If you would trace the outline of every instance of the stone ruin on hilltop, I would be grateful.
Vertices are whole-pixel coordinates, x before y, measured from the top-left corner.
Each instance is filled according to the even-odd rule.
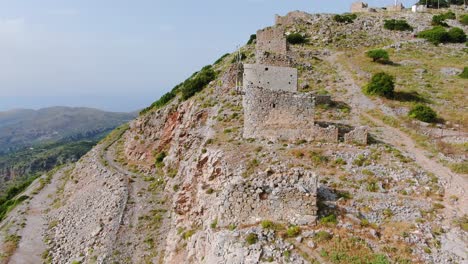
[[[335,143],[339,141],[339,129],[335,126],[331,125],[324,127],[315,124],[315,112],[316,96],[310,93],[302,93],[298,91],[298,70],[289,66],[293,63],[288,55],[289,50],[283,27],[278,24],[276,26],[257,31],[256,56],[256,64],[245,64],[243,76],[243,91],[244,123],[243,138],[250,138],[265,139],[273,141],[279,140],[294,141],[300,140],[315,141],[321,141]],[[352,143],[367,144],[367,128],[358,128],[345,135],[345,143]],[[276,17],[276,23],[288,23],[287,17]]]
[[[402,3],[399,3],[395,2],[395,4],[387,6],[388,7],[378,8],[371,8],[367,3],[360,1],[356,1],[351,4],[350,12],[353,13],[362,13],[375,12],[382,11],[399,12],[403,11],[405,8]]]

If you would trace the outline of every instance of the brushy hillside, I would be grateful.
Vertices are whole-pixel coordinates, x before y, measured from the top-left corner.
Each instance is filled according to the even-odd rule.
[[[468,60],[465,43],[434,44],[414,37],[418,32],[431,28],[432,14],[392,13],[361,14],[337,19],[334,15],[294,12],[282,19],[286,35],[295,34],[288,55],[299,73],[299,90],[332,95],[332,103],[317,106],[316,118],[319,123],[340,123],[343,129],[363,125],[371,127],[369,145],[350,145],[342,143],[269,141],[242,137],[244,117],[241,92],[235,89],[236,69],[234,53],[224,56],[214,64],[203,68],[146,109],[128,126],[117,129],[80,160],[70,172],[53,177],[58,190],[49,197],[53,202],[46,216],[49,225],[30,234],[24,230],[34,219],[30,214],[34,207],[22,202],[8,217],[21,219],[8,226],[3,222],[3,240],[10,246],[3,259],[17,260],[24,256],[23,246],[33,237],[45,237],[48,242],[36,250],[49,263],[359,263],[460,263],[466,262],[467,222],[466,172],[466,120],[460,117],[466,114],[466,79],[458,77]],[[317,200],[318,212],[316,224],[305,222],[302,213],[292,213],[287,205],[310,207],[308,197],[316,195],[305,188],[316,175],[318,179]],[[386,80],[394,91],[388,96],[366,95],[363,91],[375,73],[384,72],[394,77]],[[435,110],[437,117],[433,123],[423,123],[408,114],[415,104],[423,104]],[[241,49],[243,63],[255,63],[255,37]],[[405,20],[413,30],[385,30],[385,19]],[[370,49],[384,49],[390,57],[383,63],[365,55]],[[447,20],[448,26],[468,29],[456,20]],[[292,194],[304,194],[304,199],[296,200]],[[37,196],[26,198],[34,206]]]

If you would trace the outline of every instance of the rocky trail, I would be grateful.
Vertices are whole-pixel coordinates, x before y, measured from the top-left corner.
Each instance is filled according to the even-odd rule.
[[[68,167],[66,167],[61,169],[52,176],[50,183],[46,185],[43,189],[33,196],[28,205],[24,216],[26,225],[18,234],[21,238],[16,251],[10,259],[9,264],[16,264],[42,263],[43,260],[41,256],[42,253],[47,250],[46,244],[44,242],[44,235],[49,223],[45,220],[46,212],[50,207],[52,201],[52,196],[56,191]],[[39,187],[39,181],[37,181],[30,189],[30,190],[34,190]]]
[[[420,167],[435,175],[443,181],[445,189],[444,201],[446,221],[455,217],[460,217],[468,213],[468,208],[466,205],[468,201],[465,190],[468,190],[468,179],[460,174],[453,173],[450,169],[433,159],[428,157],[430,153],[417,147],[414,141],[408,135],[401,131],[386,124],[382,121],[367,113],[378,106],[382,107],[383,104],[374,102],[363,94],[360,87],[353,78],[351,73],[342,64],[337,61],[339,56],[343,53],[334,53],[330,56],[325,58],[332,65],[343,80],[343,87],[347,89],[346,99],[352,107],[352,114],[354,119],[358,119],[360,114],[372,121],[377,126],[374,131],[379,131],[377,135],[378,139],[388,144],[392,145],[409,154]],[[458,201],[454,204],[450,201],[451,197],[457,197]]]
[[[153,211],[167,211],[164,204],[159,205],[158,201],[163,199],[161,191],[154,194],[145,192],[148,187],[148,183],[141,174],[130,171],[122,164],[117,161],[117,146],[120,142],[117,140],[103,152],[103,157],[107,164],[107,166],[117,173],[123,175],[126,180],[128,193],[126,207],[121,219],[121,223],[115,243],[114,256],[118,259],[124,259],[131,260],[131,263],[137,263],[141,261],[141,258],[147,260],[157,256],[153,252],[157,252],[152,245],[148,245],[150,236],[165,232],[163,230],[157,230],[156,234],[149,234],[142,231],[141,219],[145,218]],[[161,239],[156,246],[161,252],[165,245],[160,243]],[[153,205],[158,203],[158,206]],[[152,252],[149,252],[150,248]]]

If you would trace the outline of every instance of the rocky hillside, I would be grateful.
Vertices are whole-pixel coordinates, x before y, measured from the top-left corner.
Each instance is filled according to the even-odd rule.
[[[299,141],[293,142],[243,138],[243,94],[235,86],[236,73],[235,54],[224,56],[212,66],[206,67],[172,90],[128,125],[118,128],[71,168],[62,168],[41,178],[44,185],[27,190],[22,203],[16,206],[1,224],[4,262],[19,263],[27,256],[29,263],[384,263],[463,263],[467,261],[467,176],[450,169],[450,165],[466,166],[466,117],[467,80],[447,73],[446,68],[461,70],[468,59],[465,44],[444,44],[437,46],[413,36],[420,31],[430,28],[432,14],[394,13],[360,14],[350,23],[337,22],[333,15],[293,12],[279,19],[275,27],[283,27],[285,34],[298,33],[309,40],[304,44],[289,44],[288,58],[299,73],[299,86],[303,92],[331,95],[332,102],[315,106],[317,123],[339,124],[343,129],[365,125],[371,130],[368,145]],[[384,98],[364,95],[361,89],[375,72],[390,72],[396,76],[396,92],[402,94],[413,92],[430,104],[444,121],[434,125],[408,118],[408,110],[416,103],[414,97]],[[365,51],[380,47],[388,51],[392,63],[378,64],[365,56]],[[415,30],[398,32],[384,29],[384,19],[405,19]],[[255,41],[241,48],[244,63],[255,63]],[[449,24],[467,29],[454,19]]]

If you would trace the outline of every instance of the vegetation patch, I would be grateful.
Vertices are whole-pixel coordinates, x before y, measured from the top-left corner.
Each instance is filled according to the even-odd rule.
[[[302,34],[297,32],[296,33],[292,33],[287,36],[287,42],[294,45],[295,44],[303,44],[308,42],[307,38]]]
[[[464,14],[466,15],[461,15],[460,18],[460,20],[459,20],[461,24],[466,25],[464,26],[468,25],[468,14]]]
[[[381,73],[374,74],[371,79],[367,86],[364,87],[364,93],[368,95],[375,95],[382,96],[388,98],[389,98],[393,97],[394,93],[394,77],[384,72],[379,72]]]
[[[366,52],[366,55],[374,61],[372,62],[388,63],[389,61],[389,55],[387,51],[382,49],[374,49],[376,50],[371,50]]]
[[[257,36],[256,34],[252,34],[249,39],[247,43],[247,45],[253,44],[254,42],[255,40],[256,42]]]
[[[462,43],[466,41],[466,35],[462,29],[456,27],[452,28],[448,31],[443,27],[441,26],[437,26],[427,30],[421,32],[417,35],[419,38],[423,38],[432,43],[436,45],[440,44],[441,43]]]
[[[298,236],[301,232],[301,231],[300,227],[296,226],[290,226],[286,231],[287,236],[290,237],[294,237]]]
[[[333,20],[339,23],[353,23],[357,16],[356,14],[345,14],[341,15],[335,15],[333,18]]]
[[[445,21],[445,20],[450,19],[456,19],[456,15],[452,11],[448,11],[448,12],[433,16],[431,24],[434,26],[439,26],[448,27],[448,25]]]
[[[320,223],[324,225],[331,226],[333,226],[337,224],[338,222],[337,218],[335,214],[331,214],[327,216],[320,219]]]
[[[389,30],[404,31],[412,31],[413,29],[413,27],[408,24],[406,20],[400,20],[393,19],[389,20],[385,20],[384,23],[384,28]]]
[[[408,115],[413,118],[417,119],[424,122],[431,123],[436,122],[437,118],[437,113],[430,107],[426,105],[422,104],[415,104],[409,112]]]
[[[464,79],[468,79],[468,67],[464,67],[464,68],[463,72],[458,76]]]
[[[245,240],[248,245],[252,245],[256,243],[257,243],[258,239],[258,238],[257,234],[253,233],[249,233],[251,234],[248,234]]]

